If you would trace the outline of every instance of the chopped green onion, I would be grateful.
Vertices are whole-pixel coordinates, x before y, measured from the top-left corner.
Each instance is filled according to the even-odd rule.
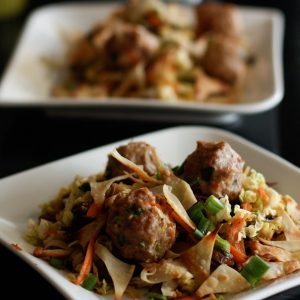
[[[161,180],[162,178],[160,172],[159,171],[155,174],[155,178],[158,180]]]
[[[150,300],[167,300],[167,297],[162,295],[158,293],[152,292],[148,292],[144,295]]]
[[[269,265],[262,259],[258,256],[256,255],[251,257],[249,261],[246,265],[241,272],[241,274],[251,285],[253,288],[256,285],[267,271],[269,269]]]
[[[218,234],[216,240],[215,244],[216,248],[217,248],[225,252],[230,252],[230,243],[226,240],[222,239]]]
[[[54,258],[54,257],[50,259],[49,262],[50,265],[57,269],[62,269],[64,267],[64,263],[62,259]]]
[[[217,294],[215,295],[217,299],[218,300],[224,300],[224,298],[223,294]]]
[[[194,236],[197,237],[195,238],[201,240],[202,239],[204,235],[203,234],[200,230],[196,228],[194,232]]]
[[[93,290],[93,289],[95,286],[98,280],[97,276],[93,275],[95,274],[90,273],[89,274],[86,278],[82,284],[82,287],[88,290]]]
[[[204,235],[210,230],[211,226],[211,222],[208,218],[207,219],[204,215],[200,220],[198,224],[197,225],[197,229],[200,230],[203,234]]]
[[[205,217],[202,211],[204,208],[203,204],[199,202],[193,205],[193,206],[189,208],[187,212],[189,216],[195,224],[198,224],[203,217]]]
[[[212,195],[208,197],[205,203],[205,208],[207,211],[208,212],[212,214],[216,214],[224,208],[224,206],[220,201],[220,200],[213,195]]]

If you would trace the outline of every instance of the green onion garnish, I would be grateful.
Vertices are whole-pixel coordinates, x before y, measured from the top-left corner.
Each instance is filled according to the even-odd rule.
[[[212,214],[216,214],[224,208],[224,206],[220,201],[220,200],[213,195],[212,195],[208,197],[205,203],[205,208],[207,211],[208,212]]]
[[[196,228],[194,232],[194,236],[197,237],[195,238],[201,240],[202,239],[204,235],[203,234],[200,230]]]
[[[208,218],[207,219],[204,215],[200,220],[198,224],[197,225],[197,229],[201,231],[204,234],[202,235],[206,235],[206,233],[210,230],[211,226],[211,222]]]
[[[167,300],[167,297],[162,295],[158,293],[152,292],[148,292],[144,295],[150,300]]]
[[[193,205],[193,206],[189,208],[187,212],[189,216],[195,224],[198,224],[203,217],[205,217],[202,211],[204,208],[203,204],[199,202]]]
[[[222,239],[219,235],[217,235],[215,245],[217,249],[218,247],[218,249],[223,251],[224,252],[230,252],[230,243],[226,240]]]
[[[241,274],[251,285],[253,288],[257,284],[269,268],[269,265],[257,255],[251,257],[249,261],[246,265],[241,272]]]
[[[62,259],[54,258],[54,257],[50,259],[49,262],[50,265],[57,269],[62,269],[64,267],[64,263]]]
[[[95,274],[90,273],[89,274],[86,278],[82,284],[82,287],[88,290],[93,290],[93,289],[96,284],[98,280],[97,276],[93,275]]]

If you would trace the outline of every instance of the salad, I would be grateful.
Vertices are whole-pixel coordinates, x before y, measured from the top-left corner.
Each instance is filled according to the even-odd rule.
[[[188,7],[173,3],[164,3],[159,0],[130,0],[125,4],[117,9],[102,22],[96,25],[88,32],[79,37],[70,45],[64,62],[59,71],[59,78],[52,90],[52,95],[59,97],[82,98],[141,98],[156,99],[168,102],[180,101],[203,102],[211,101],[224,102],[232,102],[237,101],[239,93],[242,87],[246,72],[252,57],[237,16],[236,7],[228,4],[208,3]]]
[[[33,255],[43,259],[56,268],[65,270],[73,283],[103,295],[114,294],[114,299],[121,299],[124,294],[133,299],[147,298],[156,300],[177,299],[187,300],[206,299],[218,299],[227,294],[240,292],[300,270],[300,206],[291,196],[279,194],[274,188],[275,184],[268,183],[262,174],[246,165],[244,159],[225,141],[210,142],[197,141],[196,149],[185,158],[181,165],[171,166],[161,161],[154,147],[144,142],[132,142],[120,146],[109,154],[105,170],[101,173],[85,178],[77,176],[69,186],[62,188],[54,199],[43,205],[39,220],[29,220],[26,238],[29,242],[35,245]]]

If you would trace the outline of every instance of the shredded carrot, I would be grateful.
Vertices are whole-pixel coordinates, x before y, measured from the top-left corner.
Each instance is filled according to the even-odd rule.
[[[93,202],[89,208],[87,212],[87,217],[91,217],[92,218],[96,217],[99,213],[101,209],[101,206],[98,204],[94,202]]]
[[[244,218],[238,217],[234,217],[232,220],[231,227],[229,231],[227,237],[227,241],[228,239],[229,243],[235,246],[238,240],[238,235],[242,228],[245,226],[246,222]]]
[[[253,207],[252,208],[252,204],[248,202],[245,202],[241,204],[242,209],[244,209],[251,212]]]
[[[21,251],[22,249],[16,242],[15,244],[13,243],[10,245],[16,250]]]
[[[86,278],[90,272],[91,268],[92,268],[94,253],[94,249],[96,238],[96,234],[89,242],[84,260],[81,267],[80,272],[78,276],[74,281],[75,284],[82,284],[82,283]]]
[[[257,189],[257,192],[259,196],[262,200],[265,203],[263,204],[268,204],[269,202],[269,196],[266,192],[265,189],[264,189],[261,187]]]
[[[235,247],[231,245],[230,246],[230,252],[233,256],[233,258],[236,263],[240,264],[244,263],[247,259],[247,255],[239,250]]]
[[[62,258],[66,257],[70,255],[70,250],[64,249],[47,249],[38,246],[38,247],[35,248],[33,252],[33,255],[37,257],[47,258],[50,257]]]
[[[193,233],[195,229],[194,229],[187,225],[185,221],[183,220],[182,219],[175,211],[172,211],[170,214],[172,218],[184,228],[187,232],[191,234],[192,233]]]

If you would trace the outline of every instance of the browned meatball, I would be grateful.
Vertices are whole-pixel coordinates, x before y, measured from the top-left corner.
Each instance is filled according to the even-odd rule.
[[[241,191],[242,184],[243,168],[244,162],[240,156],[234,151],[228,143],[222,141],[217,143],[213,143],[198,141],[196,150],[188,156],[184,164],[183,177],[189,182],[195,183],[195,188],[199,188],[204,195],[210,195],[212,194],[218,197],[228,195],[229,199],[236,199]]]
[[[168,214],[164,213],[157,201],[155,196],[148,188],[141,188],[131,192],[126,196],[118,195],[109,209],[106,231],[111,238],[118,252],[122,257],[139,262],[153,262],[157,261],[164,256],[167,250],[169,250],[175,241],[176,226],[174,222],[169,218]]]
[[[218,33],[223,35],[232,36],[236,36],[238,33],[237,23],[235,13],[235,8],[232,4],[210,3],[204,3],[206,4],[201,4],[197,7],[196,11],[197,19],[197,35],[200,36],[207,32],[211,32]]]
[[[154,161],[153,154],[153,148],[149,144],[142,142],[132,142],[128,144],[118,147],[117,150],[122,156],[128,159],[138,165],[142,165],[145,171],[150,175],[154,175],[158,172]],[[130,171],[123,167],[123,165],[119,163],[116,159],[111,156],[109,156],[107,165],[105,173],[107,178],[118,176],[124,174],[124,170]]]
[[[245,73],[245,63],[240,53],[240,49],[236,43],[236,41],[230,38],[219,35],[213,35],[210,39],[208,43],[207,49],[204,55],[203,60],[203,66],[205,70],[209,75],[220,79],[226,82],[226,83],[233,84],[243,78]]]

